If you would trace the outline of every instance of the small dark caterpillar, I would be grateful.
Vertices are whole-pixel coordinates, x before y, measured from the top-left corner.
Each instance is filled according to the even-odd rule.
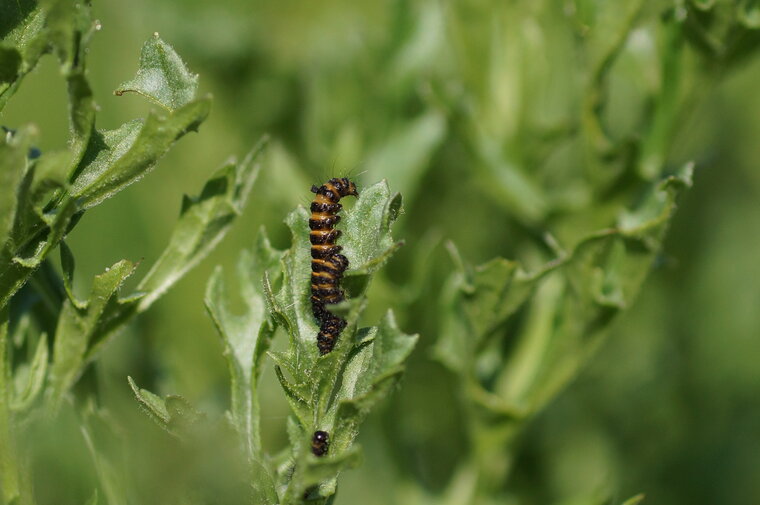
[[[317,338],[317,345],[321,356],[324,355],[332,351],[339,335],[348,323],[343,319],[328,312],[322,322]]]
[[[311,447],[312,453],[316,456],[320,457],[326,454],[329,448],[329,434],[324,431],[316,431],[313,435],[311,443]]]
[[[342,197],[359,195],[354,183],[345,178],[332,178],[320,187],[312,186],[311,191],[316,194],[311,206],[311,216],[309,220],[312,266],[311,281],[311,298],[313,315],[320,324],[320,331],[317,337],[317,344],[321,355],[329,353],[333,349],[340,332],[347,326],[345,321],[327,311],[324,305],[338,303],[344,299],[344,293],[340,286],[340,281],[349,264],[348,259],[340,253],[342,248],[334,243],[342,233],[333,227],[341,220],[337,213],[343,208],[339,202]]]

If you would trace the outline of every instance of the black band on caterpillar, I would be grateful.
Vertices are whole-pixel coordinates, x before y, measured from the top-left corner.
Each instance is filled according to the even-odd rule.
[[[315,456],[320,457],[324,455],[328,452],[329,446],[329,434],[324,431],[315,431],[312,437],[311,444],[311,448],[312,452]]]

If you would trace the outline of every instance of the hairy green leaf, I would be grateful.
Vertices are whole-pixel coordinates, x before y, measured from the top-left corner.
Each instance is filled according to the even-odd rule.
[[[204,97],[189,103],[169,113],[159,113],[152,110],[143,123],[131,122],[114,131],[98,133],[87,149],[82,160],[82,166],[72,185],[71,194],[76,197],[82,209],[86,209],[95,206],[144,176],[152,169],[158,159],[163,156],[174,143],[188,132],[196,129],[208,115],[211,101],[210,97]]]
[[[121,84],[114,93],[119,96],[126,92],[136,92],[146,97],[170,111],[174,111],[186,105],[195,99],[198,85],[198,75],[190,72],[180,57],[170,45],[165,43],[156,32],[143,46],[140,57],[140,64],[136,77]]]

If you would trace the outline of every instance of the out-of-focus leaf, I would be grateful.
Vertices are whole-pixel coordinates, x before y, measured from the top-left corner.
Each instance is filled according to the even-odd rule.
[[[0,307],[0,473],[4,477],[0,483],[0,497],[6,503],[11,503],[19,498],[20,486],[17,459],[17,452],[11,415],[11,394],[12,386],[9,382],[11,375],[9,368],[10,362],[8,354],[10,348],[9,341],[9,310],[5,307]]]
[[[501,419],[508,419],[534,412],[543,407],[570,378],[597,347],[604,330],[619,311],[629,306],[641,286],[661,243],[666,228],[675,209],[677,195],[691,184],[691,165],[686,165],[680,173],[654,186],[649,197],[633,211],[621,215],[618,226],[591,234],[568,253],[531,274],[522,273],[517,265],[501,260],[496,260],[476,269],[473,275],[459,270],[451,279],[460,279],[444,291],[446,304],[442,309],[452,314],[450,324],[445,326],[437,352],[443,362],[459,373],[472,376],[467,386],[470,397],[482,408]],[[501,364],[499,376],[494,382],[495,394],[479,386],[479,375],[495,372],[478,363],[478,342],[510,316],[525,302],[532,289],[536,289],[526,316],[515,336],[516,342]],[[452,335],[456,331],[470,333]]]
[[[140,57],[140,64],[136,77],[121,84],[114,93],[119,96],[126,92],[135,92],[140,94],[171,111],[177,110],[194,100],[198,85],[198,75],[190,72],[180,57],[168,43],[164,42],[156,32],[143,46]]]
[[[11,83],[17,78],[22,61],[20,53],[14,47],[5,47],[0,45],[0,87],[9,85]]]
[[[260,418],[257,385],[261,370],[261,359],[268,347],[273,334],[274,327],[269,323],[262,283],[264,274],[279,264],[281,253],[273,249],[262,229],[259,236],[253,253],[243,252],[240,257],[237,272],[240,285],[240,293],[245,305],[245,311],[239,315],[232,313],[220,267],[216,269],[208,282],[205,299],[205,305],[222,340],[231,378],[231,414],[236,428],[245,442],[246,451],[249,461],[260,458],[261,445],[259,428]]]
[[[36,399],[42,390],[46,376],[48,364],[48,349],[47,336],[43,333],[38,342],[31,363],[16,371],[16,377],[17,385],[14,397],[11,406],[14,411],[23,411],[29,408]]]
[[[210,252],[223,237],[236,217],[241,213],[260,168],[259,158],[266,144],[266,139],[262,139],[240,163],[232,160],[216,172],[205,185],[200,195],[192,198],[184,197],[180,218],[172,234],[169,244],[155,264],[138,285],[138,291],[149,293],[141,300],[139,310],[143,311]]]
[[[637,505],[644,501],[646,495],[642,494],[638,494],[638,495],[632,497],[621,504],[624,505]]]
[[[119,464],[119,460],[114,458],[111,452],[103,448],[113,447],[109,444],[104,444],[101,439],[107,435],[109,440],[119,433],[112,433],[118,429],[113,420],[108,417],[107,412],[97,409],[91,401],[85,408],[82,417],[81,432],[93,463],[100,485],[103,490],[109,505],[126,505],[130,503],[129,496],[129,487],[122,477],[124,470]]]
[[[743,0],[737,8],[739,21],[747,28],[755,30],[760,29],[760,6],[755,0]]]
[[[18,198],[19,186],[26,172],[27,155],[32,139],[33,129],[28,128],[15,134],[11,132],[4,133],[0,131],[0,247],[4,247],[13,227],[18,205]]]
[[[429,112],[411,121],[399,130],[368,157],[366,168],[370,179],[387,178],[399,192],[405,195],[409,199],[414,199],[420,182],[429,163],[432,153],[438,148],[446,133],[446,122],[442,114],[438,112]]]
[[[98,493],[97,488],[96,488],[93,493],[92,497],[89,499],[85,505],[97,505],[98,503]]]
[[[97,330],[103,314],[116,303],[119,289],[124,280],[134,272],[135,266],[132,262],[122,260],[94,278],[89,297],[85,308],[81,309],[66,300],[60,315],[54,342],[53,361],[50,372],[50,380],[47,393],[50,409],[56,410],[63,396],[71,385],[75,382],[81,372],[89,344]]]
[[[139,388],[132,378],[128,377],[128,382],[142,410],[159,426],[175,436],[183,437],[196,427],[204,418],[203,414],[198,411],[183,397],[176,395],[169,395],[163,398],[145,389]]]
[[[137,386],[132,377],[127,377],[128,382],[135,395],[136,399],[145,413],[161,427],[166,429],[170,420],[169,413],[163,398]]]

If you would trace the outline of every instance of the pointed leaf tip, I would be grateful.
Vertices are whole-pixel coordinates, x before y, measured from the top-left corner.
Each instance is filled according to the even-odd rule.
[[[144,43],[141,53],[139,68],[135,77],[123,83],[114,91],[115,95],[120,96],[126,92],[135,92],[142,95],[172,112],[189,103],[195,99],[198,85],[198,75],[191,72],[173,48],[159,37],[157,32]]]

